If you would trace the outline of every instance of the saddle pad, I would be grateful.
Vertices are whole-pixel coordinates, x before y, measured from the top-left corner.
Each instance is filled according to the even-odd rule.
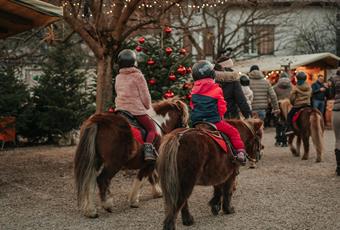
[[[131,131],[135,140],[141,144],[144,144],[144,141],[142,135],[141,130],[137,127],[130,125]]]
[[[217,135],[213,133],[208,131],[204,131],[204,133],[205,133],[210,137],[223,149],[225,153],[228,153],[228,148],[225,141],[224,140],[220,134]]]
[[[297,121],[300,115],[303,110],[304,109],[300,109],[299,111],[294,114],[292,121],[294,123]]]

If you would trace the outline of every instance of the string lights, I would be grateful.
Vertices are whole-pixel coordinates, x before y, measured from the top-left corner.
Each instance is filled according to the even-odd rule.
[[[175,2],[174,6],[181,9],[183,8],[200,9],[218,7],[227,3],[238,3],[238,4],[248,2],[245,0],[207,0],[195,1],[187,0],[181,1],[177,3],[179,1],[173,0],[165,0],[167,1],[161,0],[141,0],[138,6],[139,9],[145,8],[149,9],[154,8],[159,8],[166,7],[171,5]],[[125,9],[132,0],[104,0],[102,6],[102,13],[108,15],[113,14],[113,10],[119,2],[119,4],[124,4]],[[84,17],[84,6],[87,1],[79,0],[65,0],[61,3],[63,8],[69,10],[69,6],[76,8],[82,17]],[[72,14],[72,11],[67,13]],[[93,14],[88,15],[91,17]]]

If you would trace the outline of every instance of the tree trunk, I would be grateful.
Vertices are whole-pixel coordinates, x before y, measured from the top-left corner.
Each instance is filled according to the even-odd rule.
[[[105,54],[103,58],[99,59],[97,59],[97,88],[96,93],[97,91],[96,98],[96,113],[98,113],[103,112],[105,108],[108,104],[112,102],[112,74],[113,62],[112,55]]]

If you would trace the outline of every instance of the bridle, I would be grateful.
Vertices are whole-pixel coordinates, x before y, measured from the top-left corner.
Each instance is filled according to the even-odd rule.
[[[257,162],[260,157],[261,147],[261,140],[258,134],[250,125],[250,124],[245,121],[242,121],[242,122],[246,128],[247,127],[248,129],[252,134],[254,138],[255,146],[256,144],[255,148],[252,148],[252,150],[255,149],[255,158],[250,157],[248,153],[246,156],[248,160],[253,162]],[[250,141],[245,143],[248,149],[252,147],[250,143],[251,143]]]

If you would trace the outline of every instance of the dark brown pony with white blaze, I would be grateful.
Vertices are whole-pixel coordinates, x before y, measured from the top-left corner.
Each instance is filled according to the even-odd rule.
[[[301,160],[307,160],[309,157],[309,138],[311,137],[316,150],[317,155],[316,162],[322,162],[322,157],[324,150],[324,142],[323,138],[324,130],[324,123],[322,115],[318,109],[312,108],[308,108],[303,109],[300,115],[293,127],[294,133],[288,137],[288,143],[291,151],[293,155],[299,157],[300,155],[301,139],[304,147],[304,154]],[[287,115],[292,106],[291,105],[289,99],[279,100],[280,109],[283,116],[287,119]],[[296,148],[294,147],[293,142],[295,136],[297,137]]]
[[[163,229],[170,230],[175,229],[175,224],[178,213],[181,211],[182,219],[183,224],[188,226],[193,224],[194,220],[189,211],[188,203],[188,199],[192,192],[195,185],[214,186],[214,195],[209,203],[213,215],[217,215],[221,209],[226,214],[234,213],[234,209],[231,205],[231,200],[235,179],[239,172],[239,164],[233,162],[233,157],[231,153],[225,153],[222,149],[215,141],[199,128],[192,129],[177,129],[163,137],[160,149],[160,155],[157,163],[157,167],[161,182],[161,186],[165,203],[166,216]],[[256,151],[260,151],[262,145],[256,141],[262,139],[263,122],[258,119],[247,120],[248,124],[255,132],[251,132],[248,127],[242,120],[235,120],[229,122],[239,130],[244,142],[253,143],[247,146],[247,151],[251,158],[255,158]],[[253,148],[256,144],[257,148]]]
[[[130,207],[138,207],[139,190],[144,179],[148,179],[153,186],[153,197],[161,197],[161,191],[158,182],[158,178],[154,171],[155,163],[145,163],[143,155],[143,145],[136,141],[133,137],[129,124],[125,118],[119,115],[112,113],[104,113],[100,114],[96,114],[87,119],[82,126],[80,140],[76,152],[74,162],[75,182],[77,194],[78,204],[85,216],[93,218],[98,217],[95,201],[95,196],[96,184],[99,188],[99,192],[103,208],[111,213],[113,206],[113,200],[110,196],[109,186],[112,178],[116,173],[122,169],[139,169],[138,175],[134,182],[133,189],[129,196]],[[189,115],[187,105],[179,100],[166,100],[153,105],[150,116],[159,125],[156,125],[159,135],[165,134],[179,127],[187,127]],[[155,145],[157,149],[160,144],[160,139]]]

